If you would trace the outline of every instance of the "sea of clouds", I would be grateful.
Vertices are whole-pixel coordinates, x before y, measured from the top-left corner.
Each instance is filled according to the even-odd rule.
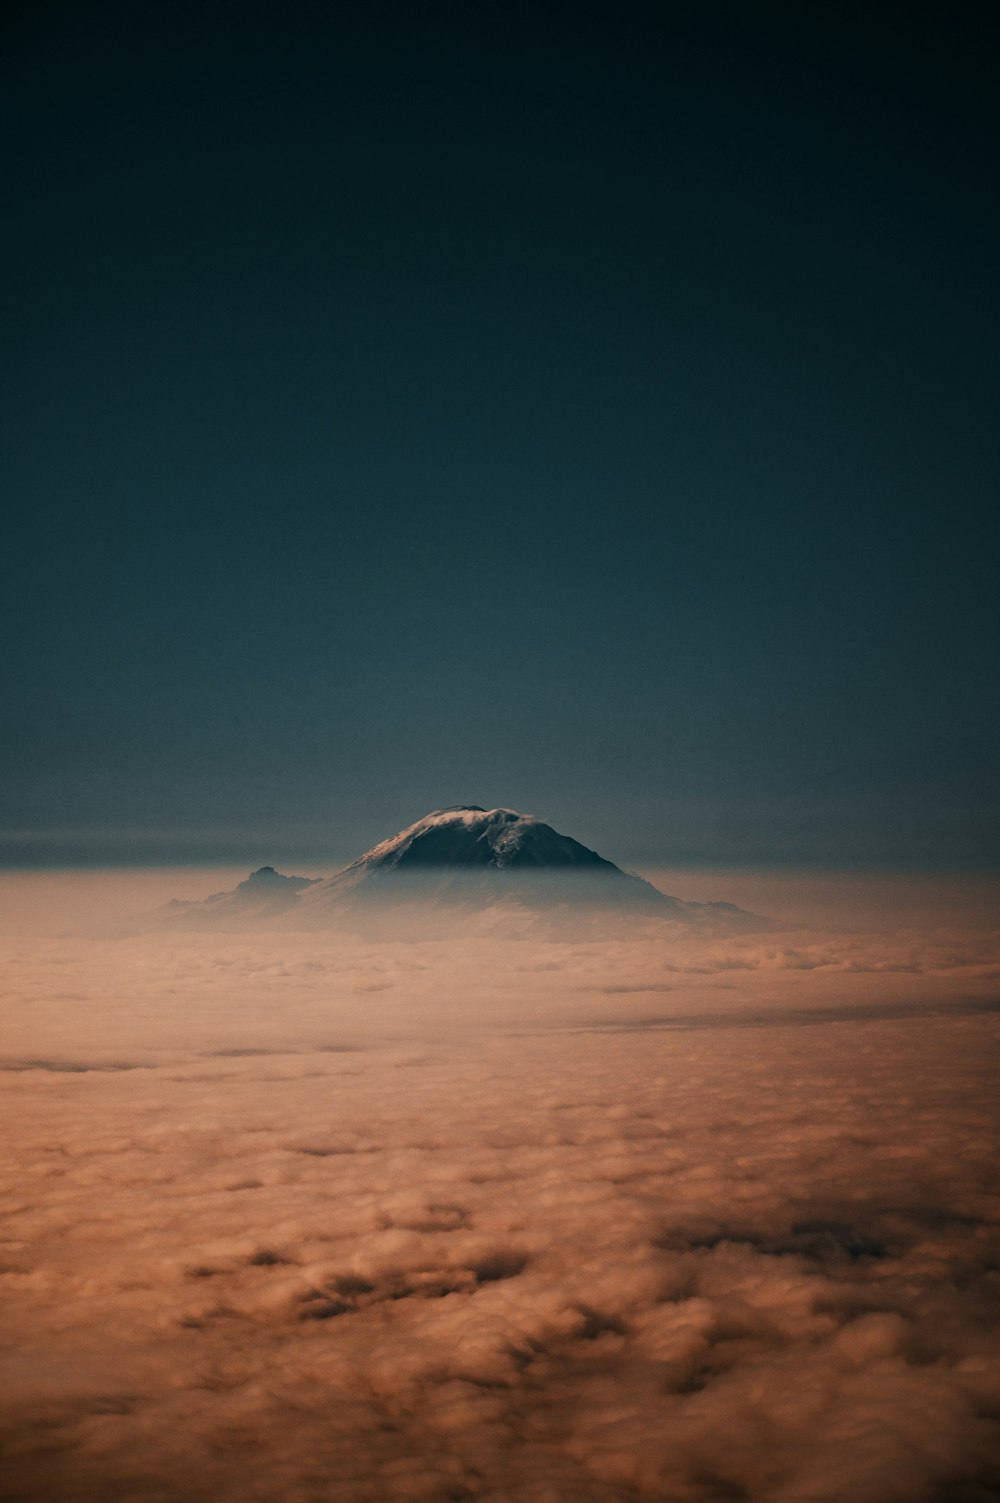
[[[727,938],[627,935],[613,941],[362,944],[315,934],[54,937],[55,922],[0,939],[3,1091],[0,1400],[5,1455],[0,1497],[34,1503],[367,1503],[477,1499],[531,1503],[982,1503],[1000,1496],[1000,1225],[995,1096],[1000,1030],[1000,942],[986,926],[802,929]]]

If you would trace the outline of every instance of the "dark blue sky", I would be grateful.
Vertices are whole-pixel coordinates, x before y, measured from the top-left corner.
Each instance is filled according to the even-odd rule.
[[[998,859],[997,614],[998,390],[996,40],[966,9],[703,3],[653,7],[384,5],[183,6],[16,6],[4,47],[6,419],[1,837],[7,862],[346,857],[434,806],[462,801],[523,807],[622,860],[968,867]]]

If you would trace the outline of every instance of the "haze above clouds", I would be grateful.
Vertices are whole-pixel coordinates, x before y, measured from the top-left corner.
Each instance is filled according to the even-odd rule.
[[[996,1497],[999,1208],[994,1166],[1000,943],[984,925],[950,925],[876,933],[864,925],[723,938],[493,945],[484,941],[368,946],[314,934],[51,937],[67,914],[113,917],[124,905],[119,879],[58,877],[48,885],[49,935],[42,878],[3,942],[3,1080],[11,1106],[3,1146],[4,1498],[374,1503],[392,1499],[659,1500],[965,1500]],[[178,874],[146,874],[132,890],[132,906],[178,891]],[[813,882],[811,916],[844,900]]]

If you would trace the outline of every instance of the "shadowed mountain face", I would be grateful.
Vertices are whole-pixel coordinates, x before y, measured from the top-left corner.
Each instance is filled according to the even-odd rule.
[[[619,869],[593,851],[535,819],[507,809],[484,810],[477,806],[454,806],[429,815],[361,857],[348,870],[364,868],[369,872],[416,870],[423,867],[454,866],[489,867],[499,872],[546,868],[601,869],[623,875]]]
[[[365,853],[336,876],[323,880],[284,877],[264,867],[230,893],[217,894],[201,903],[171,905],[171,917],[184,924],[238,926],[260,923],[282,927],[368,929],[397,933],[431,932],[439,923],[495,927],[532,921],[563,928],[625,918],[668,919],[688,925],[747,929],[765,927],[764,922],[726,904],[689,904],[669,896],[534,817],[506,809],[455,806],[433,812]]]

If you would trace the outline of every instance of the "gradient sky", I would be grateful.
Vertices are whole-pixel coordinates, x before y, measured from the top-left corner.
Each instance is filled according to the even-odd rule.
[[[859,6],[696,3],[617,9],[584,5],[17,5],[4,42],[6,413],[1,858],[9,864],[346,858],[435,806],[458,802],[519,806],[624,861],[967,868],[995,865],[1000,851],[997,673],[998,336],[995,42],[968,8]]]

